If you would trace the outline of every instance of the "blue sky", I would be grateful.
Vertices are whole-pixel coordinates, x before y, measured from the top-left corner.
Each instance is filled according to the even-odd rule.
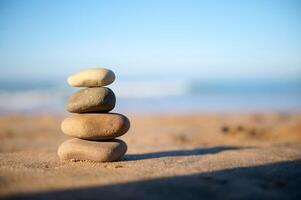
[[[301,77],[301,1],[282,0],[222,1],[193,1],[189,0],[175,1],[130,1],[119,1],[109,0],[105,1],[29,0],[25,1],[17,0],[0,0],[0,61],[1,77],[21,77],[25,78],[46,77],[63,77],[82,68],[94,66],[105,66],[111,68],[122,77],[183,77],[201,79],[288,79]]]

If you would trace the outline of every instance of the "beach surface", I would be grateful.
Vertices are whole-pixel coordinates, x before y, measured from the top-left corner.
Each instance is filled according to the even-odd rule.
[[[128,151],[124,159],[118,162],[106,163],[96,163],[84,161],[72,162],[61,162],[57,155],[57,147],[69,137],[63,135],[60,129],[60,123],[65,116],[52,114],[18,115],[0,116],[0,198],[7,199],[153,199],[199,199],[204,198],[237,199],[301,199],[301,113],[260,113],[244,114],[240,113],[208,114],[202,113],[193,115],[169,114],[132,114],[128,116],[131,122],[131,128],[129,132],[120,138],[128,144]]]

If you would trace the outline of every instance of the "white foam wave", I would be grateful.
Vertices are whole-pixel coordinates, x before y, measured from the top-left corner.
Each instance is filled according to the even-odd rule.
[[[181,96],[187,94],[189,90],[189,86],[188,82],[180,80],[140,80],[134,81],[130,80],[132,81],[119,81],[114,84],[111,86],[109,86],[114,92],[118,97],[125,98],[157,98],[173,96]]]
[[[56,112],[60,112],[65,110],[64,106],[66,105],[67,97],[77,90],[76,88],[66,87],[62,87],[59,85],[55,88],[46,88],[35,90],[7,91],[9,90],[1,91],[0,89],[0,113],[13,112],[33,112],[37,111]],[[122,99],[124,100],[129,99],[133,100],[135,99],[160,98],[164,97],[177,96],[181,96],[186,94],[189,86],[186,82],[177,80],[128,80],[117,80],[114,84],[107,86],[113,90],[119,100]]]
[[[14,93],[6,92],[0,92],[0,111],[1,113],[10,112],[23,112],[44,111],[56,111],[62,108],[64,103],[64,98],[65,100],[64,94],[60,92],[42,91],[24,91],[20,92],[12,92]]]

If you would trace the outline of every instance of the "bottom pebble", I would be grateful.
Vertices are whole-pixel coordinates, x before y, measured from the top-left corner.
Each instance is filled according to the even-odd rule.
[[[59,146],[58,151],[58,155],[61,160],[76,160],[74,161],[86,160],[98,162],[108,162],[120,160],[125,154],[127,150],[127,146],[125,142],[121,140],[117,139],[108,140],[104,141],[91,141],[74,138],[66,141]]]

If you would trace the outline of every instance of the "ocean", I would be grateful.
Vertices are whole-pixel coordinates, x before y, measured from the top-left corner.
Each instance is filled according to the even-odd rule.
[[[213,80],[209,81],[190,79],[164,78],[132,78],[116,80],[110,87],[117,96],[117,103],[114,112],[133,113],[174,113],[219,112],[259,112],[263,111],[280,112],[296,112],[301,111],[301,80],[274,80],[270,81],[238,80]],[[64,78],[56,78],[58,79],[44,80],[33,79],[29,80],[0,80],[0,114],[17,113],[66,113],[65,106],[68,96],[77,90],[77,88],[72,88],[66,83]]]

